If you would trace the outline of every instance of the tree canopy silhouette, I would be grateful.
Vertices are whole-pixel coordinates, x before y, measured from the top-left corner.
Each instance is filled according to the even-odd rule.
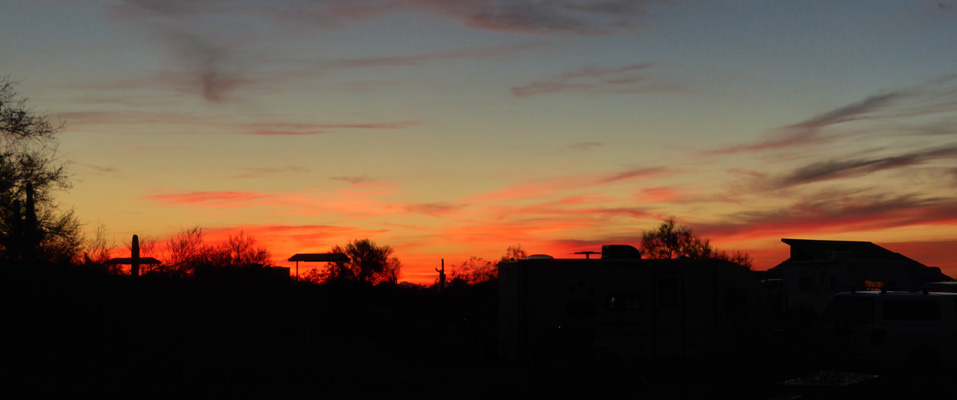
[[[71,211],[59,212],[53,199],[53,190],[69,188],[69,181],[63,165],[57,158],[57,136],[61,127],[51,123],[46,116],[38,114],[27,107],[25,98],[16,89],[16,84],[7,77],[0,77],[0,259],[9,261],[63,263],[71,261],[76,256],[81,244],[78,222]]]
[[[166,273],[185,276],[193,274],[197,267],[215,267],[232,268],[237,267],[266,266],[270,263],[271,257],[268,250],[258,246],[255,238],[243,231],[235,235],[230,235],[225,242],[214,244],[206,244],[205,239],[205,233],[201,227],[197,226],[182,231],[168,239],[166,244],[165,263],[159,269]]]
[[[401,268],[401,262],[395,257],[393,248],[387,245],[380,246],[370,239],[357,239],[349,243],[344,247],[337,245],[332,249],[332,253],[339,253],[348,256],[350,260],[348,263],[329,263],[315,280],[326,282],[355,282],[372,284],[397,283]]]
[[[727,252],[717,249],[710,245],[710,240],[696,236],[690,227],[676,224],[676,218],[672,216],[661,223],[656,229],[642,232],[642,252],[644,257],[655,259],[670,259],[685,258],[702,259],[702,258],[723,260],[728,261],[751,268],[753,259],[746,253],[738,251]]]
[[[480,257],[471,256],[468,260],[460,264],[451,266],[451,270],[449,276],[453,285],[460,284],[474,285],[494,281],[498,279],[498,263],[490,260],[486,260]],[[508,246],[504,255],[500,257],[499,262],[521,260],[526,258],[527,254],[520,244]]]
[[[264,248],[257,247],[257,242],[255,238],[247,234],[242,230],[236,235],[230,235],[226,241],[214,247],[209,250],[209,262],[212,266],[233,267],[266,266],[270,263],[270,252]]]
[[[496,263],[476,256],[471,256],[468,260],[458,265],[452,265],[451,271],[449,276],[453,285],[461,283],[473,285],[494,280],[498,278],[498,268]]]
[[[526,259],[527,255],[526,251],[522,248],[521,244],[517,244],[508,246],[506,250],[506,254],[501,257],[501,261],[519,260]]]

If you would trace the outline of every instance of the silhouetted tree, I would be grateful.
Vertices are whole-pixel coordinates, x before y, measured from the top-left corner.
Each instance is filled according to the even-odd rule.
[[[710,245],[710,240],[698,237],[693,232],[690,227],[676,224],[676,218],[672,216],[665,220],[654,230],[642,232],[642,253],[644,257],[655,259],[700,258],[718,259],[732,262],[751,268],[752,258],[746,253],[738,251],[727,252],[716,249]]]
[[[161,267],[167,272],[185,275],[192,274],[196,267],[207,262],[207,255],[208,249],[204,242],[204,234],[201,227],[197,226],[192,228],[186,229],[168,239],[166,246],[165,264]]]
[[[394,250],[388,245],[380,246],[368,239],[353,240],[344,247],[336,245],[332,250],[333,253],[345,254],[351,260],[347,263],[328,263],[320,274],[321,280],[326,282],[335,281],[346,281],[375,284],[388,283],[397,283],[401,268],[399,259],[393,256]]]
[[[232,267],[261,266],[267,266],[270,261],[270,253],[265,248],[257,247],[255,238],[242,231],[234,236],[229,236],[226,242],[209,249],[208,262],[211,266]]]
[[[526,259],[527,255],[526,251],[518,244],[509,246],[506,250],[506,255],[502,256],[501,261],[519,260]]]
[[[107,229],[105,225],[101,223],[97,225],[92,237],[89,237],[84,240],[83,251],[84,264],[100,266],[101,267],[105,266],[107,261],[110,260],[115,243],[108,240],[107,233]]]
[[[498,278],[498,263],[478,257],[472,256],[468,260],[458,265],[452,265],[449,276],[450,280],[453,284],[465,284],[474,285],[493,281]],[[515,244],[507,247],[505,254],[500,257],[500,261],[512,261],[525,259],[527,256],[525,251],[520,244]]]
[[[79,224],[72,212],[59,212],[53,200],[53,190],[69,188],[68,176],[56,156],[58,126],[53,125],[46,116],[37,114],[26,106],[26,99],[16,91],[15,83],[6,77],[0,77],[0,258],[13,261],[60,263],[73,261],[79,250],[81,243]]]
[[[490,281],[496,279],[498,274],[498,270],[497,266],[494,262],[473,256],[470,259],[458,265],[453,265],[449,276],[453,285],[462,283],[469,284],[476,284]]]

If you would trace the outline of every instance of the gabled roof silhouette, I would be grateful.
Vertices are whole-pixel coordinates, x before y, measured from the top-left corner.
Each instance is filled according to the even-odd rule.
[[[790,246],[790,257],[788,261],[806,261],[823,260],[833,258],[834,252],[850,253],[853,258],[875,260],[893,260],[904,261],[922,265],[922,264],[901,254],[886,249],[871,242],[859,241],[817,240],[782,238],[782,241]]]
[[[349,258],[345,254],[339,253],[298,253],[288,259],[288,261],[319,262],[348,262]]]

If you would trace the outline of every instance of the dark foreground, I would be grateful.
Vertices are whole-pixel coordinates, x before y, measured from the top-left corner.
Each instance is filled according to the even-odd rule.
[[[723,359],[637,361],[606,354],[568,351],[522,360],[502,358],[497,349],[497,295],[495,285],[453,288],[442,293],[416,288],[305,284],[246,280],[183,280],[155,277],[110,276],[83,270],[19,271],[7,269],[0,273],[3,304],[4,391],[28,398],[92,396],[101,397],[332,397],[359,396],[481,398],[501,397],[664,398],[711,398],[722,397],[768,399],[815,398],[945,398],[949,377],[894,376],[832,372],[824,354],[816,349],[814,335],[797,328],[741,351],[740,356]]]

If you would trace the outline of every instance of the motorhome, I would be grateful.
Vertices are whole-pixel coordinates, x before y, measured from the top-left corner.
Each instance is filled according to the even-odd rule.
[[[577,348],[611,352],[630,358],[663,358],[709,356],[731,348],[730,343],[740,343],[747,335],[755,332],[758,320],[767,307],[767,295],[758,280],[747,268],[725,261],[689,259],[641,259],[639,251],[612,251],[606,246],[600,259],[556,259],[545,256],[499,263],[500,319],[501,350],[506,357],[524,357]]]
[[[842,292],[832,297],[822,315],[834,349],[833,355],[851,367],[887,371],[912,370],[930,372],[942,370],[957,371],[957,293],[942,291],[904,292]]]

